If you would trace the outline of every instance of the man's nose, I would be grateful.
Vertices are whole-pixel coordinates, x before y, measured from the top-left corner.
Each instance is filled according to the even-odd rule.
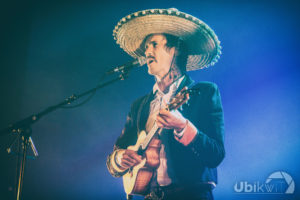
[[[153,56],[153,48],[150,44],[147,49],[145,51],[145,56],[148,57],[149,56]]]

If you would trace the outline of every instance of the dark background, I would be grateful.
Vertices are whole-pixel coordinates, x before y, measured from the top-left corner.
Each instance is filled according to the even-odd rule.
[[[226,157],[219,168],[219,183],[215,191],[215,199],[296,199],[299,194],[299,124],[300,118],[299,99],[299,32],[299,4],[295,1],[219,1],[215,0],[197,1],[64,1],[2,1],[0,5],[0,76],[1,80],[0,89],[0,129],[7,127],[9,123],[13,123],[59,102],[74,93],[78,94],[96,85],[101,75],[112,66],[117,66],[132,60],[119,47],[112,38],[112,30],[121,18],[135,11],[152,8],[167,8],[174,7],[200,18],[215,30],[223,47],[223,53],[219,62],[214,67],[190,73],[191,77],[197,81],[213,81],[220,87],[225,115],[226,139]],[[150,91],[154,82],[153,78],[147,75],[146,66],[133,71],[128,79],[110,86],[100,91],[85,105],[74,109],[60,109],[43,118],[32,126],[32,137],[39,152],[39,157],[35,160],[27,159],[23,191],[24,199],[125,199],[121,179],[112,178],[106,168],[105,161],[122,129],[128,111],[133,100]],[[272,172],[284,171],[292,177],[296,185],[295,194],[240,194],[234,191],[234,185],[242,181],[263,183]],[[15,135],[0,136],[0,200],[13,199],[15,187],[17,158],[13,155],[7,154],[6,149]]]

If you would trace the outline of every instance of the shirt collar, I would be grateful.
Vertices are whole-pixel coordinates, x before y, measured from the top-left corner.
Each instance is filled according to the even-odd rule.
[[[174,93],[178,88],[184,78],[184,76],[181,77],[174,82],[169,86],[169,92],[167,93]],[[160,94],[161,96],[165,95],[165,93],[161,91],[159,87],[158,86],[157,82],[156,82],[153,87],[153,94]]]

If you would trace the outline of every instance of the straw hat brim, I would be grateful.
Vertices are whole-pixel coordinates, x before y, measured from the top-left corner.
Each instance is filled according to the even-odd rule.
[[[145,37],[150,34],[167,33],[178,37],[184,41],[188,50],[188,59],[186,69],[188,71],[200,69],[214,65],[220,57],[221,51],[220,41],[212,29],[202,21],[188,14],[181,12],[173,8],[171,9],[155,9],[139,11],[129,15],[121,19],[113,31],[113,36],[116,41],[124,51],[134,58],[138,59],[142,62],[145,62],[144,52],[140,47]]]

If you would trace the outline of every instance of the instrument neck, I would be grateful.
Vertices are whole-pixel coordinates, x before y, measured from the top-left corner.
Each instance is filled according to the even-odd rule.
[[[142,151],[145,151],[147,148],[149,144],[153,138],[156,134],[156,133],[160,134],[163,129],[158,127],[156,123],[156,121],[153,126],[147,135],[144,141],[141,145],[140,147]]]

